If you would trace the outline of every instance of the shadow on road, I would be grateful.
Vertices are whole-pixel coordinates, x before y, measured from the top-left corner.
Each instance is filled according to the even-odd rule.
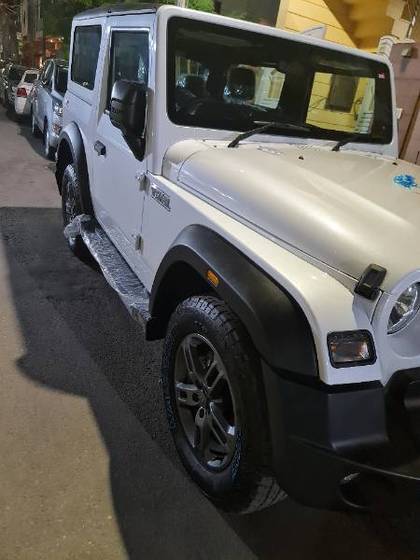
[[[37,138],[32,135],[31,129],[30,116],[25,116],[21,117],[16,115],[11,109],[4,112],[6,118],[18,124],[17,130],[19,135],[23,137],[28,143],[35,153],[43,157],[44,151],[43,149],[42,138]],[[48,162],[45,160],[48,163],[53,164],[52,162]]]
[[[19,362],[20,371],[34,382],[54,390],[81,396],[88,400],[109,455],[111,489],[118,523],[130,559],[189,558],[236,560],[243,557],[226,543],[226,556],[220,554],[224,539],[219,527],[205,526],[216,518],[213,507],[197,499],[195,489],[183,476],[168,433],[159,384],[160,343],[144,343],[141,330],[129,317],[120,301],[101,276],[70,256],[62,235],[60,212],[56,209],[24,208],[2,208],[0,212],[0,232],[6,251],[15,306],[26,350]],[[405,519],[338,514],[303,508],[289,500],[269,510],[243,517],[226,515],[218,522],[228,524],[257,557],[263,559],[357,559],[415,559],[420,553],[419,512],[410,512]],[[203,504],[200,509],[190,509],[194,500]],[[164,468],[168,457],[171,468]]]

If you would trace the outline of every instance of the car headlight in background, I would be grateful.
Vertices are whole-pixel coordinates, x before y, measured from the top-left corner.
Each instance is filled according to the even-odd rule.
[[[414,283],[405,290],[400,296],[396,302],[391,312],[388,323],[388,334],[394,334],[409,324],[416,315],[420,307],[420,283]]]
[[[355,331],[347,331],[330,333],[327,340],[331,363],[335,368],[350,367],[361,365],[368,365],[372,364],[376,361],[376,357],[372,335],[368,330],[357,330]]]
[[[62,117],[63,113],[63,107],[61,103],[57,102],[53,102],[53,110],[54,114],[58,116],[58,117]]]

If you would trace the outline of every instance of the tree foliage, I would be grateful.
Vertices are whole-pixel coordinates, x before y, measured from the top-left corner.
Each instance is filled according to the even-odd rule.
[[[98,7],[104,4],[103,0],[42,0],[42,14],[44,30],[44,35],[63,36],[65,45],[68,45],[70,36],[71,24],[73,17],[78,13],[87,9]],[[188,8],[209,12],[214,12],[214,7],[213,0],[188,0]],[[140,2],[133,0],[125,0],[124,4],[138,6]],[[167,4],[176,4],[175,0],[162,0],[158,3]],[[112,3],[108,1],[105,5]]]
[[[188,8],[189,8],[206,12],[214,12],[214,5],[213,0],[189,0],[188,3]]]

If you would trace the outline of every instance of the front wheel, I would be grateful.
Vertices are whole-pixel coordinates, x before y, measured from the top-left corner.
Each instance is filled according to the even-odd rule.
[[[66,168],[63,175],[61,187],[63,224],[64,228],[73,221],[75,217],[83,213],[81,201],[81,196],[79,182],[75,168],[73,164],[69,164]],[[76,257],[88,264],[92,266],[93,259],[82,238],[80,235],[74,235],[67,239],[69,247]]]
[[[269,467],[271,455],[270,441],[259,357],[243,325],[225,303],[215,297],[205,296],[194,296],[181,303],[172,316],[165,341],[162,368],[162,378],[167,415],[176,446],[186,470],[207,496],[218,506],[228,511],[247,513],[268,507],[285,497]]]

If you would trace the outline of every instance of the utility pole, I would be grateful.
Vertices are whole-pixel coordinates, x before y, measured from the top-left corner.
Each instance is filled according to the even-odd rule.
[[[188,0],[177,0],[176,4],[178,7],[187,8],[187,6]]]

